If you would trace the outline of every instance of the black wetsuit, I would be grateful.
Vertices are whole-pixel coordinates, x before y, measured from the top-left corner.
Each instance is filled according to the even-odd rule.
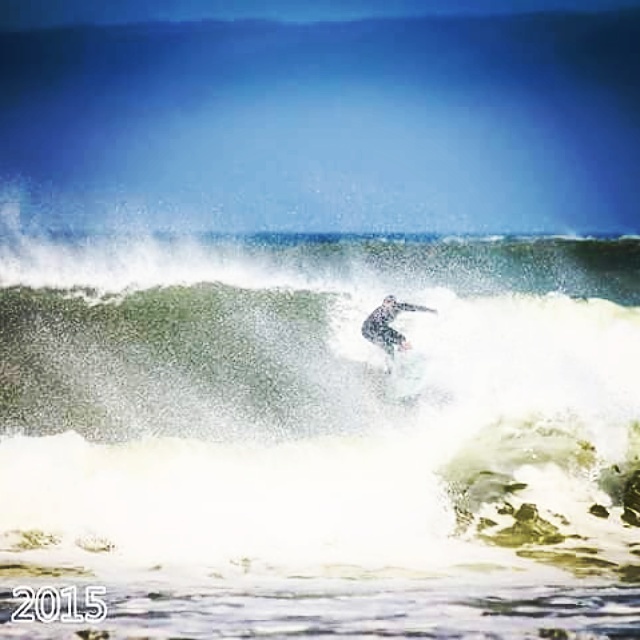
[[[362,326],[362,334],[366,339],[379,346],[392,358],[394,354],[394,346],[403,344],[406,339],[403,335],[389,326],[401,311],[418,311],[433,312],[434,310],[423,306],[406,303],[401,303],[397,302],[392,305],[383,305],[377,308],[367,317]]]

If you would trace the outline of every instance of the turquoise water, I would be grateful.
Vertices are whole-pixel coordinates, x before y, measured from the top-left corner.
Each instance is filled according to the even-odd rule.
[[[11,238],[0,247],[0,425],[0,623],[0,632],[19,637],[66,637],[91,625],[12,623],[15,586],[103,585],[106,589],[107,620],[91,627],[117,637],[211,637],[308,635],[430,637],[559,637],[560,630],[626,638],[635,630],[640,572],[638,532],[640,429],[640,317],[637,288],[640,248],[638,239],[374,238],[348,236],[257,238]],[[426,386],[415,402],[396,403],[387,395],[383,354],[360,337],[360,323],[386,293],[438,309],[438,315],[405,313],[396,321],[424,362]]]

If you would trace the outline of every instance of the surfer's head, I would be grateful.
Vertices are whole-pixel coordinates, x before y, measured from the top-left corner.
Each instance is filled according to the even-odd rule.
[[[397,302],[397,298],[393,295],[388,295],[383,299],[383,304],[389,306],[394,306]]]

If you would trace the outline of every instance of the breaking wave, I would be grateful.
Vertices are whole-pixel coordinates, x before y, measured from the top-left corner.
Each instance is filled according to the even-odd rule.
[[[116,553],[141,563],[188,559],[223,567],[324,571],[347,567],[436,571],[463,564],[544,562],[579,573],[612,572],[623,579],[637,580],[639,480],[640,432],[640,309],[629,300],[626,280],[619,278],[616,296],[570,295],[563,287],[543,287],[543,268],[518,289],[508,286],[518,270],[546,260],[566,242],[575,259],[575,241],[552,239],[546,244],[500,239],[479,243],[422,241],[410,243],[348,238],[331,241],[177,243],[161,242],[106,243],[30,241],[3,247],[0,263],[1,397],[0,481],[5,488],[0,528],[3,549],[69,548]],[[381,353],[359,336],[361,320],[390,290],[411,301],[438,308],[439,315],[403,314],[396,323],[425,358],[427,387],[418,399],[404,404],[388,399]],[[563,276],[589,292],[588,283],[606,279],[613,263],[632,274],[637,247],[627,238],[619,247],[603,244],[607,264]]]

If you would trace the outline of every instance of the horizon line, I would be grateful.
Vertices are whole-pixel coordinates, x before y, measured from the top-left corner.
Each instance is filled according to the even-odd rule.
[[[251,24],[262,25],[301,26],[341,25],[372,23],[440,20],[455,21],[473,20],[480,21],[495,19],[514,19],[544,17],[591,17],[632,14],[640,14],[640,5],[632,7],[614,7],[602,9],[569,9],[565,8],[521,11],[498,10],[490,12],[474,11],[459,13],[443,11],[435,11],[431,13],[410,15],[368,16],[348,18],[326,18],[318,20],[299,20],[284,18],[253,17],[227,18],[210,17],[177,19],[171,18],[129,20],[125,21],[111,20],[92,22],[62,22],[58,24],[26,26],[4,27],[0,26],[0,35],[13,35],[57,31],[92,29],[133,28],[159,26],[192,26],[212,24],[221,25],[247,25]]]

